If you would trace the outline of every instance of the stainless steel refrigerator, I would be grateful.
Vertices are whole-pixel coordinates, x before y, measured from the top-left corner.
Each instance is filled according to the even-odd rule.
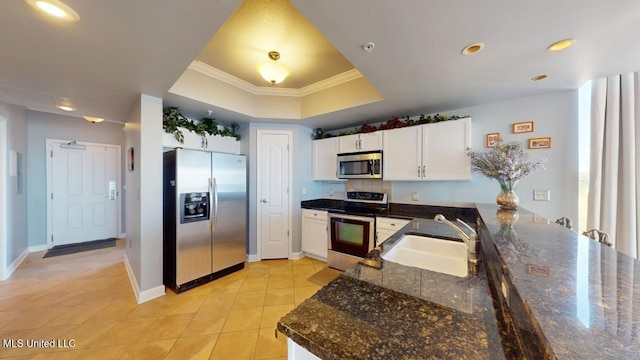
[[[163,180],[164,184],[163,201],[164,284],[178,293],[244,268],[246,253],[246,156],[193,150],[176,149],[164,153]]]

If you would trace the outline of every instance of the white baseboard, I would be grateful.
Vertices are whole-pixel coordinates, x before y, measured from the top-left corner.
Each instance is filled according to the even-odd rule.
[[[125,253],[125,265],[135,296],[137,300],[138,304],[140,304],[158,297],[165,295],[165,286],[160,286],[141,292],[135,276],[132,269],[127,256]]]
[[[163,285],[141,292],[139,297],[138,298],[138,303],[140,304],[148,301],[165,295],[165,287],[166,286]]]
[[[306,256],[304,252],[292,252],[290,256],[290,259],[293,260],[298,260]]]
[[[29,254],[29,249],[27,248],[8,266],[4,273],[4,277],[0,280],[5,280],[9,278],[13,273],[20,265]]]
[[[327,262],[327,258],[326,257],[322,257],[317,255],[308,253],[304,253],[304,256],[318,260],[323,262]]]
[[[261,261],[261,259],[259,255],[255,254],[247,254],[247,258],[246,258],[248,262],[256,262]]]
[[[43,245],[39,245],[29,246],[28,251],[31,253],[36,252],[45,251],[49,249],[47,244],[41,244]]]

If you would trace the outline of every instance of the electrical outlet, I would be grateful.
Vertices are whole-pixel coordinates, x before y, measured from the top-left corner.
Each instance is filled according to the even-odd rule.
[[[302,190],[302,194],[305,195],[307,194],[307,190],[306,187],[303,187]]]
[[[334,194],[334,190],[333,189],[329,189],[329,196],[333,196]]]
[[[543,190],[533,190],[533,200],[536,201],[550,201],[550,190],[545,190],[547,189]]]
[[[415,201],[419,201],[419,193],[417,192],[412,192],[412,200]]]

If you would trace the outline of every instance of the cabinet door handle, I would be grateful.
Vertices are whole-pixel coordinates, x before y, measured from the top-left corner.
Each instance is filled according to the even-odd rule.
[[[425,178],[426,176],[426,166],[422,166],[422,177]]]
[[[417,168],[418,174],[418,178],[421,178],[421,166],[418,166]]]

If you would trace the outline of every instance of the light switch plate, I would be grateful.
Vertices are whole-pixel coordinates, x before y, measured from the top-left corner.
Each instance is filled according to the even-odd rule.
[[[412,192],[412,200],[415,201],[419,201],[419,193],[417,192]]]
[[[536,201],[550,201],[550,190],[533,190],[533,200]]]

